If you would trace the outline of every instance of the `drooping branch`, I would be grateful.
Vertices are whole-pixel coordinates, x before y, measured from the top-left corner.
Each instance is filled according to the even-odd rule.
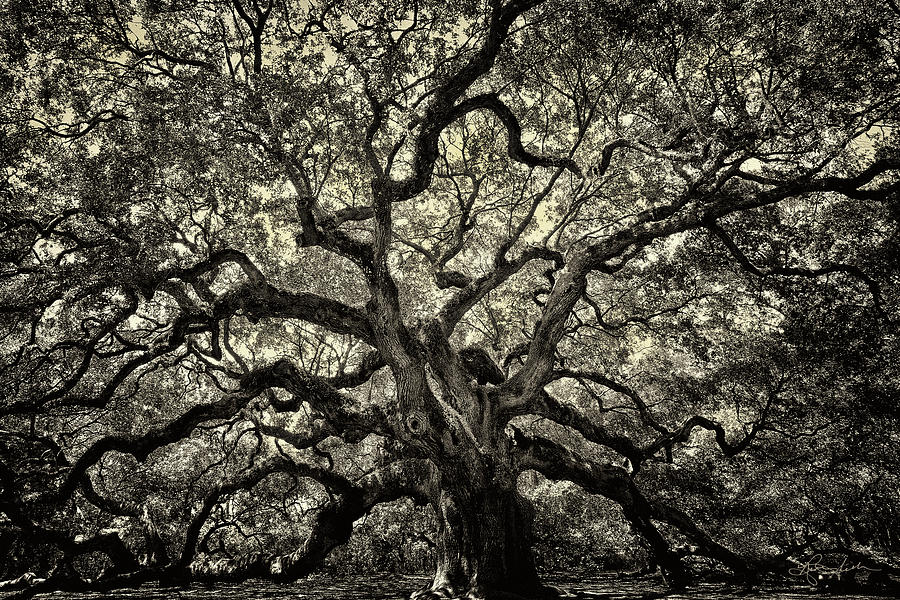
[[[200,509],[188,526],[180,557],[172,566],[177,569],[186,568],[194,558],[197,544],[201,531],[214,507],[219,503],[222,498],[242,489],[250,489],[270,475],[276,473],[288,473],[296,476],[312,478],[334,491],[345,494],[353,491],[353,484],[338,473],[320,468],[296,462],[284,456],[275,456],[255,465],[239,473],[230,479],[215,486],[207,492],[202,501]]]
[[[233,249],[223,249],[212,253],[208,258],[189,268],[163,271],[157,285],[168,279],[178,279],[199,288],[198,294],[205,295],[201,277],[228,263],[237,264],[248,278],[248,282],[223,295],[216,300],[211,311],[213,317],[220,319],[242,309],[249,318],[259,319],[267,317],[300,319],[319,325],[337,333],[348,333],[371,342],[371,330],[363,312],[333,299],[307,292],[291,292],[273,287],[257,265],[243,252]]]
[[[867,286],[872,296],[876,310],[883,314],[882,299],[880,285],[857,266],[837,263],[814,269],[799,267],[787,267],[778,265],[762,268],[754,264],[750,259],[740,248],[735,241],[722,227],[719,223],[712,221],[707,224],[708,229],[716,235],[723,243],[742,269],[759,277],[768,277],[774,275],[779,275],[809,278],[814,278],[834,273],[844,273],[861,281]]]
[[[601,307],[588,293],[582,298],[591,308],[594,314],[597,325],[603,330],[607,332],[617,331],[632,325],[648,325],[655,319],[664,315],[676,314],[685,309],[693,303],[705,297],[705,294],[692,295],[674,305],[664,306],[642,314],[634,314],[623,318],[616,322],[607,321],[605,317],[605,312]]]
[[[232,248],[213,251],[207,258],[188,268],[172,271],[163,271],[168,278],[177,278],[192,284],[196,283],[200,277],[209,273],[227,263],[234,263],[239,266],[254,286],[261,287],[267,283],[265,276],[259,268],[246,253]]]
[[[75,461],[62,485],[56,493],[51,493],[48,500],[53,501],[68,497],[75,489],[84,474],[108,452],[118,452],[131,455],[139,460],[143,460],[156,449],[178,441],[189,435],[197,425],[210,420],[230,418],[264,390],[277,385],[277,370],[283,367],[281,362],[274,365],[256,370],[244,378],[238,391],[229,394],[217,401],[192,407],[175,419],[142,435],[128,434],[115,434],[106,436],[95,442]]]
[[[68,556],[72,557],[94,552],[101,552],[107,555],[111,561],[115,570],[121,572],[134,570],[138,565],[137,560],[116,532],[101,532],[86,538],[72,537],[69,533],[35,523],[14,496],[13,490],[4,485],[0,490],[0,511],[13,526],[26,535],[56,546]],[[14,475],[0,462],[0,475],[7,481],[14,482]]]
[[[757,191],[741,190],[733,193],[726,191],[723,181],[718,184],[715,192],[709,195],[701,187],[689,186],[682,196],[668,204],[647,209],[637,214],[631,224],[600,242],[587,245],[579,254],[585,261],[584,268],[606,272],[622,269],[623,261],[629,259],[658,239],[704,227],[727,215],[778,203],[786,199],[821,192],[833,192],[851,196],[861,194],[865,197],[881,198],[885,194],[890,192],[890,185],[880,191],[860,190],[879,176],[892,171],[900,170],[900,159],[879,159],[855,176],[811,178],[784,182],[770,182],[771,188]],[[729,179],[737,178],[737,172],[730,174]]]
[[[295,399],[290,406],[294,409],[300,401],[306,401],[326,416],[329,421],[339,427],[356,431],[381,431],[384,427],[380,413],[358,414],[349,409],[350,401],[321,378],[304,376],[290,361],[282,360],[265,367],[259,368],[242,377],[237,390],[212,403],[194,406],[170,422],[140,435],[113,434],[96,441],[73,464],[59,491],[50,494],[49,500],[68,497],[75,489],[85,472],[109,452],[118,452],[131,455],[142,461],[154,450],[178,441],[189,435],[197,425],[212,420],[229,418],[235,415],[263,391],[272,388],[282,388],[294,395]]]
[[[97,353],[97,346],[117,334],[116,328],[137,311],[140,305],[136,291],[125,288],[127,304],[120,309],[83,344],[83,357],[71,376],[56,389],[40,397],[3,406],[0,410],[1,414],[24,414],[49,405],[100,407],[106,406],[124,382],[140,369],[182,348],[191,334],[212,330],[217,344],[216,321],[226,319],[241,310],[250,319],[271,318],[299,319],[313,323],[336,332],[350,334],[371,343],[373,333],[363,312],[340,302],[308,292],[294,293],[278,289],[268,284],[262,272],[245,253],[232,249],[215,251],[207,258],[188,268],[164,270],[149,278],[137,278],[134,282],[145,297],[150,299],[160,290],[174,296],[182,305],[183,313],[174,317],[166,335],[152,344],[131,343],[120,351],[128,357],[113,373],[104,386],[94,394],[71,393],[90,371]],[[196,287],[199,296],[210,296],[205,277],[226,264],[237,264],[247,277],[248,282],[214,300],[208,310],[192,302],[174,282],[179,281]],[[367,362],[359,373],[346,375],[346,385],[370,375],[376,364]],[[120,342],[125,343],[124,338],[116,337]]]
[[[900,158],[894,157],[883,157],[877,159],[856,175],[850,176],[827,176],[816,178],[805,175],[787,181],[780,179],[762,176],[742,171],[737,172],[734,176],[761,184],[774,187],[769,193],[796,195],[807,193],[822,192],[836,192],[853,198],[868,199],[881,201],[887,198],[889,194],[896,190],[898,181],[890,181],[884,187],[872,189],[862,189],[877,178],[889,172],[900,170]],[[815,168],[812,173],[817,174],[821,168]]]
[[[568,479],[590,493],[602,495],[618,503],[621,507],[625,516],[646,542],[650,551],[666,578],[673,587],[680,587],[686,584],[686,573],[678,557],[672,550],[652,522],[652,507],[623,468],[610,465],[599,464],[580,455],[557,443],[539,436],[529,436],[514,428],[514,439],[519,467],[523,469],[533,469],[553,480]]]
[[[352,533],[353,523],[378,504],[393,501],[403,497],[411,497],[418,503],[428,503],[435,494],[437,473],[429,462],[418,460],[404,460],[392,463],[365,476],[354,482],[341,478],[334,482],[334,499],[317,513],[311,532],[302,546],[287,554],[255,554],[233,560],[227,560],[214,563],[194,563],[190,568],[196,576],[206,579],[244,579],[250,577],[260,577],[286,581],[292,581],[307,575],[321,563],[331,550],[347,541]],[[316,479],[322,474],[297,465],[299,475]],[[336,477],[335,473],[327,472],[329,477]],[[327,478],[323,483],[329,485]]]
[[[45,406],[74,406],[98,408],[105,407],[112,399],[117,391],[128,378],[140,368],[181,348],[186,341],[189,333],[197,333],[206,329],[202,319],[198,319],[196,315],[184,315],[179,317],[174,321],[171,333],[164,339],[154,344],[144,352],[131,358],[121,365],[99,392],[91,395],[71,394],[61,397],[55,402],[52,394],[45,397],[39,402]],[[33,410],[37,407],[27,407],[29,411]]]
[[[680,567],[677,553],[673,552],[652,523],[651,518],[670,524],[698,546],[697,553],[719,561],[730,568],[741,577],[752,578],[758,575],[753,568],[764,566],[739,555],[717,542],[697,525],[687,514],[670,504],[647,500],[639,491],[631,478],[623,469],[610,465],[601,465],[571,451],[558,443],[536,436],[528,436],[517,430],[515,434],[520,467],[524,469],[533,469],[554,480],[564,479],[574,482],[588,492],[602,495],[620,504],[626,516],[638,532],[644,535],[655,558],[665,570],[678,574]]]
[[[80,138],[88,134],[99,125],[119,120],[130,120],[128,116],[114,110],[102,110],[85,121],[61,126],[54,126],[36,117],[32,117],[31,120],[40,125],[43,132],[53,136],[65,139],[75,139]],[[60,130],[64,126],[67,130]]]
[[[199,513],[191,521],[180,558],[172,564],[152,567],[139,567],[135,562],[131,569],[118,571],[90,582],[75,576],[58,577],[38,581],[19,595],[23,598],[56,590],[84,591],[117,589],[156,580],[181,580],[190,576],[206,580],[240,580],[255,577],[286,581],[293,581],[307,575],[320,565],[329,552],[349,539],[355,522],[378,504],[389,502],[409,496],[418,504],[425,504],[436,498],[438,474],[433,465],[427,461],[406,459],[394,462],[353,481],[335,472],[304,464],[279,456],[267,460],[215,486],[204,496]],[[197,541],[214,506],[225,496],[241,489],[250,489],[266,477],[279,471],[318,481],[332,491],[332,500],[317,513],[310,534],[300,547],[288,554],[256,553],[221,561],[194,561]],[[97,538],[77,551],[104,550],[99,546],[109,540]]]
[[[685,513],[670,503],[665,503],[654,501],[650,503],[653,518],[666,523],[674,527],[683,534],[697,546],[697,553],[719,561],[723,564],[732,569],[735,573],[748,578],[758,577],[760,575],[753,570],[757,565],[752,561],[737,554],[714,540],[708,533],[704,531]]]
[[[84,378],[89,371],[97,354],[97,348],[117,327],[138,310],[138,299],[135,293],[126,294],[127,304],[115,313],[113,318],[99,327],[86,342],[63,342],[59,347],[70,346],[81,349],[83,356],[74,371],[55,389],[41,396],[5,405],[0,410],[0,415],[25,414],[65,398]],[[168,351],[169,343],[178,340],[177,345],[181,343],[190,323],[190,318],[174,322],[172,334],[164,345],[167,350],[151,349],[148,354]],[[114,381],[126,378],[132,371],[145,362],[149,362],[152,358],[134,358],[122,366],[110,385],[119,385]],[[111,396],[114,386],[110,392],[106,387],[100,392],[100,396]]]
[[[87,543],[83,540],[71,539],[68,534],[37,525],[28,516],[29,512],[17,496],[16,492],[23,479],[27,480],[29,472],[20,470],[18,474],[0,463],[0,473],[3,477],[4,485],[0,486],[0,496],[3,500],[3,511],[23,531],[39,534],[43,539],[56,543],[65,552],[77,554],[98,549],[105,552],[103,546],[108,545],[110,556],[117,568],[133,566],[134,558],[127,552],[119,539],[114,539],[118,532],[106,530],[93,542]],[[106,513],[138,521],[157,559],[165,560],[166,550],[146,505],[118,496],[108,497],[97,491],[91,478],[85,473],[81,479],[79,488],[85,500]],[[10,438],[43,450],[30,453],[40,455],[45,462],[40,468],[36,468],[34,463],[30,462],[31,472],[63,470],[71,467],[62,446],[51,436],[37,436],[10,431],[0,431],[0,438],[7,444]]]
[[[761,430],[765,428],[767,415],[777,396],[775,392],[768,394],[766,402],[759,416],[741,440],[734,444],[728,442],[726,432],[722,425],[704,416],[695,415],[686,420],[682,426],[674,431],[663,425],[651,414],[649,408],[637,391],[630,387],[615,381],[599,373],[578,371],[565,369],[556,371],[554,376],[589,380],[629,397],[634,403],[646,425],[651,427],[661,434],[658,439],[642,448],[633,446],[633,455],[627,455],[631,460],[635,470],[639,469],[642,462],[664,448],[670,448],[675,444],[687,441],[695,428],[702,428],[715,433],[716,442],[726,457],[732,457],[747,449]],[[588,440],[595,441],[588,435],[596,425],[582,415],[577,415],[569,425],[583,433]],[[585,421],[580,427],[575,424]]]

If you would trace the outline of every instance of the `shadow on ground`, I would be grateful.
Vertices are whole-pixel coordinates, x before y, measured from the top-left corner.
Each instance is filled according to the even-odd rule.
[[[149,585],[134,589],[121,589],[106,593],[76,594],[60,592],[41,596],[37,598],[71,598],[75,600],[110,600],[117,599],[140,600],[345,600],[401,600],[430,581],[428,577],[418,576],[388,575],[350,578],[339,580],[321,575],[287,585],[258,580],[252,580],[234,584],[220,583],[208,586],[199,584],[178,588]],[[573,600],[811,600],[818,598],[852,598],[856,600],[886,600],[884,596],[818,594],[804,586],[768,586],[748,591],[723,584],[703,583],[683,592],[670,592],[659,578],[653,576],[624,578],[614,573],[604,573],[587,577],[566,575],[549,576],[547,581],[566,593]]]

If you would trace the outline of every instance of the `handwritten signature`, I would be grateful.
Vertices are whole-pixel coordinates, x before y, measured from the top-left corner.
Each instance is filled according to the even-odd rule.
[[[788,559],[798,565],[788,570],[790,574],[799,577],[803,577],[811,585],[817,585],[821,580],[832,578],[840,580],[842,574],[858,570],[876,571],[879,570],[863,566],[861,563],[848,563],[848,559],[845,557],[839,566],[833,567],[823,564],[823,556],[820,554],[815,554],[810,559],[805,562],[800,561],[796,559]]]

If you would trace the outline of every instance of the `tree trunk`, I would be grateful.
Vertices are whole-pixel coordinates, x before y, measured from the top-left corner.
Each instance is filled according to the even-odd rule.
[[[534,565],[531,548],[531,537],[533,510],[528,501],[513,488],[498,487],[486,487],[476,491],[461,489],[441,491],[439,499],[434,506],[438,522],[437,559],[436,570],[432,585],[412,595],[413,600],[424,600],[453,598],[482,599],[558,598],[554,589],[541,585]]]

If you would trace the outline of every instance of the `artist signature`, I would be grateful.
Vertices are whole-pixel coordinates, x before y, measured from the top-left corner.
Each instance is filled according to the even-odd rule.
[[[835,579],[840,580],[842,574],[858,570],[876,571],[879,570],[863,566],[861,563],[848,563],[848,559],[845,557],[839,566],[833,567],[823,564],[823,556],[820,554],[815,554],[810,559],[805,562],[795,559],[789,559],[798,566],[789,569],[789,574],[799,577],[805,578],[810,585],[817,585],[822,579]]]

